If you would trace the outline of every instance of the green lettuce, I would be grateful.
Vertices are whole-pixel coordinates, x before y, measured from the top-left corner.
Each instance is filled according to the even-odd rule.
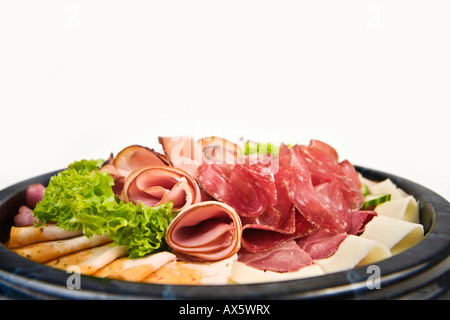
[[[116,196],[112,189],[114,182],[108,172],[99,170],[103,164],[103,160],[81,160],[73,163],[65,170],[60,172],[51,178],[45,191],[44,198],[38,203],[33,211],[33,215],[43,224],[55,222],[57,226],[66,230],[77,230],[81,228],[86,237],[91,238],[95,235],[101,235],[105,234],[112,240],[114,244],[127,246],[129,258],[141,257],[166,245],[165,236],[168,226],[173,218],[171,202],[155,207],[149,207],[143,204],[125,203]]]
[[[267,143],[247,141],[247,142],[244,143],[244,147],[242,153],[245,155],[251,155],[255,154],[262,155],[270,155],[274,157],[277,157],[279,153],[280,146],[269,142]]]

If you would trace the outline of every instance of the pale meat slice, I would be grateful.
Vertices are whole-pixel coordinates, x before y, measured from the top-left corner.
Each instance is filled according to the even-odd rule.
[[[149,148],[137,145],[132,145],[125,148],[118,153],[116,157],[112,157],[101,169],[101,171],[107,171],[114,181],[113,191],[119,196],[122,191],[124,182],[126,177],[132,172],[140,168],[147,166],[167,166],[168,164],[164,156]]]
[[[76,252],[53,260],[46,263],[49,266],[67,271],[74,267],[78,267],[77,272],[86,275],[90,275],[111,262],[125,255],[127,251],[126,246],[111,246],[109,243],[101,246],[96,247]]]
[[[170,137],[159,137],[158,140],[162,147],[167,158],[172,166],[179,168],[185,171],[194,178],[197,178],[197,171],[199,166],[203,163],[208,163],[227,164],[234,165],[241,148],[240,146],[225,139],[213,136],[196,140],[191,136],[174,136]]]
[[[131,259],[124,257],[118,259],[103,267],[93,274],[93,276],[97,277],[114,279],[128,281],[139,282],[143,280],[168,262],[175,261],[176,257],[174,254],[167,252],[160,252],[158,253],[152,254],[145,257]]]
[[[111,240],[106,236],[93,235],[92,239],[82,236],[64,240],[41,242],[14,249],[12,251],[34,261],[42,263],[55,259],[74,252],[94,247],[111,242]]]
[[[228,205],[215,201],[206,201],[192,205],[181,211],[171,223],[167,231],[166,238],[167,243],[177,254],[187,260],[194,261],[216,261],[223,260],[234,255],[240,249],[241,237],[241,221],[235,210]]]
[[[35,227],[34,226],[20,227],[12,227],[10,233],[10,238],[8,244],[8,248],[14,248],[31,244],[38,242],[71,238],[82,234],[82,230],[70,231],[65,230],[55,225],[57,224],[47,224],[47,225]]]
[[[162,158],[155,150],[145,147],[137,145],[133,145],[125,148],[117,154],[113,161],[114,166],[121,172],[126,175],[134,171],[135,170],[145,166],[166,166],[167,164]]]
[[[242,149],[239,145],[228,140],[218,137],[214,136],[210,136],[198,140],[197,142],[200,143],[202,150],[203,161],[209,162],[213,162],[221,164],[235,164],[240,153],[241,153]]]
[[[179,260],[168,263],[143,280],[143,282],[150,283],[185,285],[224,285],[228,283],[233,265],[236,261],[236,255],[231,257],[217,262],[209,262],[197,263],[181,261]]]
[[[136,170],[129,174],[125,180],[121,197],[125,202],[142,203],[151,207],[160,205],[173,200],[173,211],[179,211],[192,204],[201,201],[201,192],[195,180],[185,172],[180,169],[168,166],[164,167],[160,166],[148,166]]]
[[[195,178],[198,166],[203,162],[203,153],[201,144],[196,141],[193,137],[175,136],[171,137],[159,137],[158,139],[168,160],[169,160],[171,165],[184,171],[188,173],[191,177]]]

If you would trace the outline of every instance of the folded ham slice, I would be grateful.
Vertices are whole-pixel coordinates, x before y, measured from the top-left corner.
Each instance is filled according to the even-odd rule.
[[[192,204],[201,201],[201,192],[195,180],[187,173],[180,169],[168,166],[147,166],[136,170],[129,174],[125,179],[121,197],[126,202],[131,202],[136,203],[141,202],[148,206],[157,206],[173,200],[173,211],[180,211]]]
[[[118,153],[116,157],[112,157],[109,162],[102,167],[101,171],[107,171],[113,179],[115,184],[113,188],[114,191],[118,196],[122,191],[125,179],[132,172],[146,166],[167,166],[168,163],[164,156],[149,148],[137,145],[132,145],[125,148]]]
[[[205,201],[190,206],[180,212],[170,225],[167,231],[166,240],[168,244],[178,256],[188,261],[218,261],[228,258],[237,253],[240,248],[241,238],[241,222],[239,217],[235,210],[229,205],[215,201]]]
[[[197,178],[197,168],[203,163],[208,163],[229,164],[231,165],[236,163],[237,157],[241,149],[238,145],[225,139],[213,136],[196,140],[192,137],[175,136],[171,137],[159,137],[158,139],[170,164],[185,171],[194,178]]]

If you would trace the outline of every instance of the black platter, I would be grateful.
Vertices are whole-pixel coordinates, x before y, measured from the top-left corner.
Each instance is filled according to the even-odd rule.
[[[379,181],[389,178],[402,189],[419,200],[420,218],[426,232],[426,238],[413,247],[397,255],[377,263],[381,272],[380,290],[369,286],[367,282],[371,274],[365,266],[346,271],[304,279],[271,283],[242,285],[205,286],[169,285],[136,283],[85,276],[81,276],[81,289],[69,289],[66,284],[70,274],[24,258],[7,249],[4,245],[0,245],[0,294],[8,298],[19,299],[189,299],[225,300],[242,299],[248,300],[257,299],[397,299],[449,299],[450,275],[450,203],[434,192],[416,183],[394,175],[357,166],[357,170],[368,179]],[[25,203],[25,191],[28,185],[34,183],[43,183],[45,186],[56,171],[18,183],[0,191],[0,242],[5,243],[8,239],[13,218],[20,206]]]

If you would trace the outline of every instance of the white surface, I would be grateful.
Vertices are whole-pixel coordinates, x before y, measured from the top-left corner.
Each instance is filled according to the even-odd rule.
[[[450,133],[447,110],[450,106],[450,3],[445,1],[177,1],[1,1],[0,6],[0,189],[30,177],[64,167],[75,160],[108,156],[130,144],[141,144],[157,148],[157,136],[187,134],[198,136],[219,135],[231,139],[242,137],[258,140],[308,143],[310,138],[317,138],[329,143],[353,163],[396,174],[417,182],[450,199],[449,141]]]

